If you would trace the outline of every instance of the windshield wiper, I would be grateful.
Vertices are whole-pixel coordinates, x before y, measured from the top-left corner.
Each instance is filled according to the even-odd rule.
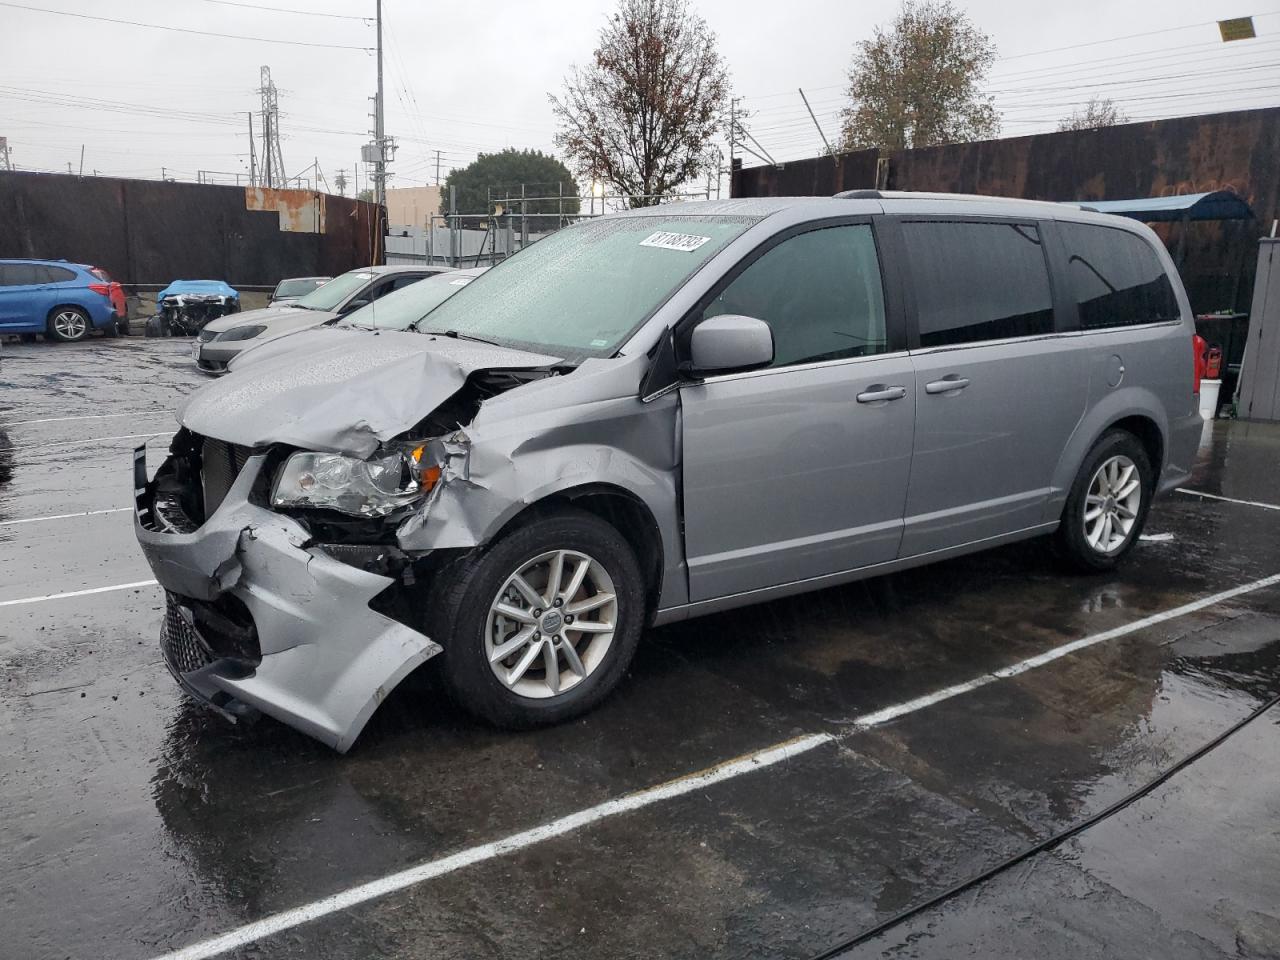
[[[456,330],[434,331],[420,331],[419,325],[425,317],[410,324],[404,328],[406,332],[412,332],[416,333],[421,332],[437,336],[442,336],[454,339],[464,339],[496,346],[502,346],[495,341],[468,334],[463,334]]]
[[[445,330],[442,335],[454,339],[465,339],[490,345],[500,345],[495,341],[468,334],[463,334],[455,330]]]

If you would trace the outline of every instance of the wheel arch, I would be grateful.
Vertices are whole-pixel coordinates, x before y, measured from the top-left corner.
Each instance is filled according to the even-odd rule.
[[[555,491],[525,506],[504,522],[487,541],[497,540],[519,527],[564,506],[571,506],[587,511],[613,526],[633,550],[645,581],[646,620],[651,619],[657,607],[663,584],[665,552],[660,526],[649,505],[639,496],[623,487],[605,482],[592,482]]]
[[[1072,485],[1090,450],[1107,431],[1119,428],[1134,434],[1142,444],[1153,469],[1153,490],[1158,487],[1168,449],[1169,423],[1162,404],[1154,393],[1144,388],[1134,387],[1113,391],[1088,410],[1065,447],[1053,475],[1051,491],[1044,518],[1047,523],[1058,519]]]

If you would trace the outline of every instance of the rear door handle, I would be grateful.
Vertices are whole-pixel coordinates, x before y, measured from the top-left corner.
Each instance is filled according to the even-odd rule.
[[[906,388],[898,385],[888,386],[880,384],[875,384],[865,391],[857,394],[856,399],[858,403],[873,403],[900,399],[906,396]]]
[[[949,375],[941,379],[927,383],[925,387],[926,394],[935,395],[960,391],[970,384],[970,379],[953,375]]]

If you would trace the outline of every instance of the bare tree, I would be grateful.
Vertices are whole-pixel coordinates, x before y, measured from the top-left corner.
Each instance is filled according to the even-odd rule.
[[[843,141],[845,149],[870,148],[901,149],[989,138],[999,133],[999,120],[990,96],[980,89],[996,56],[995,43],[946,0],[905,0],[889,30],[877,26],[872,40],[860,42],[849,75],[849,104],[843,112]]]
[[[563,97],[549,96],[559,125],[555,141],[580,176],[601,181],[631,199],[631,206],[649,205],[705,171],[709,146],[718,131],[728,102],[728,74],[716,47],[716,38],[703,19],[691,10],[687,0],[622,0],[602,32],[590,66],[574,69],[566,80]]]
[[[1078,109],[1058,123],[1058,131],[1087,130],[1127,123],[1130,119],[1115,102],[1108,98],[1095,97],[1091,98],[1083,110]]]

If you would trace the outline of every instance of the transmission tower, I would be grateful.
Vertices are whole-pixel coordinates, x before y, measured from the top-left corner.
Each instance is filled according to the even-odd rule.
[[[10,149],[7,141],[7,137],[0,137],[0,169],[8,171],[12,169],[10,155]]]
[[[260,69],[260,89],[263,126],[262,153],[262,185],[271,188],[285,185],[287,177],[282,156],[279,129],[278,92],[272,80],[269,66],[264,65]]]

